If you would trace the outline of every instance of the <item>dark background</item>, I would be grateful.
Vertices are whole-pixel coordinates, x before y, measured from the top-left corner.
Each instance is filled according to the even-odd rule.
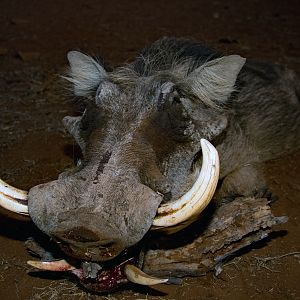
[[[285,64],[300,73],[300,9],[298,0],[238,1],[231,0],[221,1],[137,1],[98,1],[94,0],[86,1],[30,1],[0,0],[0,176],[11,183],[27,189],[34,185],[54,179],[65,168],[72,165],[75,154],[72,139],[65,134],[60,119],[67,114],[76,113],[78,109],[61,82],[58,75],[63,73],[66,65],[66,52],[71,49],[80,49],[88,53],[103,57],[107,63],[118,65],[131,60],[141,48],[163,36],[187,37],[204,42],[226,53],[235,53],[247,57]],[[26,275],[26,260],[30,259],[23,244],[28,236],[38,234],[31,223],[18,220],[11,220],[11,215],[1,209],[0,222],[0,299],[218,299],[300,299],[299,283],[300,273],[300,255],[292,253],[300,251],[299,207],[300,195],[300,152],[293,155],[268,163],[266,169],[270,186],[279,199],[273,206],[275,215],[289,215],[289,222],[277,228],[276,238],[265,245],[259,245],[255,249],[236,259],[224,268],[224,272],[217,278],[212,273],[204,277],[186,280],[182,286],[159,286],[153,290],[143,289],[123,291],[108,297],[92,296],[79,290],[76,286],[61,279],[52,280]],[[257,258],[276,257],[263,263]]]

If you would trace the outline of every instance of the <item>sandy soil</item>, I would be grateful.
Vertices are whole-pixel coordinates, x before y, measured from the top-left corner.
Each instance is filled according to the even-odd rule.
[[[29,1],[1,0],[0,5],[0,129],[0,174],[3,179],[22,188],[27,189],[36,184],[55,179],[64,168],[71,166],[76,155],[72,139],[64,133],[61,123],[61,118],[78,110],[64,89],[58,77],[63,71],[66,63],[65,54],[68,49],[81,49],[89,53],[103,56],[107,62],[116,65],[132,59],[137,51],[145,45],[165,35],[190,37],[207,43],[227,53],[237,53],[249,58],[256,58],[286,64],[300,73],[300,34],[299,1],[281,1],[277,0],[259,1],[191,1],[118,1],[75,0],[71,1]],[[270,188],[280,199],[273,204],[274,215],[288,215],[289,222],[276,228],[272,239],[228,263],[221,275],[216,277],[212,274],[199,278],[185,279],[183,286],[159,286],[154,289],[131,288],[106,297],[91,295],[81,290],[74,284],[63,278],[51,278],[41,275],[35,276],[27,274],[26,260],[31,259],[24,246],[24,241],[30,236],[41,235],[31,223],[0,210],[0,299],[300,299],[300,229],[298,225],[300,208],[300,151],[280,160],[269,162],[266,167]]]

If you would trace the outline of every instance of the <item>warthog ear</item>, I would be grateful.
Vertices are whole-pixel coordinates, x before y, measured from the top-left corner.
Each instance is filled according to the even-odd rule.
[[[74,93],[78,96],[85,96],[89,95],[92,91],[96,89],[99,84],[103,79],[107,77],[107,74],[103,67],[98,63],[91,57],[77,51],[70,51],[67,55],[68,60],[70,64],[69,76],[63,77],[72,83],[73,83]]]
[[[246,60],[246,59],[238,55],[230,55],[213,60],[206,63],[196,69],[189,74],[187,78],[187,83],[192,92],[198,97],[205,103],[209,105],[217,105],[225,102],[234,89],[234,85],[238,75]]]

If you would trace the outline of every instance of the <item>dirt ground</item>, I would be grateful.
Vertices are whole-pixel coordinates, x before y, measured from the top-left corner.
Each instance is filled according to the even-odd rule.
[[[89,53],[103,56],[108,63],[115,65],[131,60],[140,48],[163,36],[181,36],[203,41],[227,53],[237,53],[248,58],[254,58],[286,64],[300,73],[300,8],[299,1],[263,0],[241,1],[228,0],[220,1],[200,1],[184,0],[162,1],[72,0],[32,1],[2,0],[0,4],[0,77],[0,177],[9,182],[24,189],[56,178],[63,169],[72,165],[75,153],[73,141],[63,130],[61,120],[64,115],[76,113],[78,109],[62,85],[58,75],[63,73],[66,62],[66,52],[70,49],[80,49]],[[40,236],[38,230],[29,222],[11,215],[4,211],[0,210],[0,299],[232,299],[300,299],[300,229],[298,225],[300,212],[300,151],[294,154],[268,163],[266,169],[271,190],[277,195],[279,200],[273,204],[274,215],[285,215],[289,217],[288,223],[278,226],[271,239],[229,262],[218,277],[212,273],[202,277],[186,279],[181,286],[160,285],[152,289],[134,287],[111,295],[99,296],[88,294],[64,278],[27,275],[26,261],[31,258],[24,246],[24,241],[30,236]]]

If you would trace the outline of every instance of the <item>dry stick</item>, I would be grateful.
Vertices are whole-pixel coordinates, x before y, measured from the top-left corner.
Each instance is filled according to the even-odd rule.
[[[271,257],[264,257],[266,258],[260,257],[253,257],[259,261],[266,262],[273,260],[279,259],[289,256],[300,254],[300,252],[298,251],[294,252],[292,252],[277,256]]]
[[[298,252],[292,252],[277,256],[271,257],[264,257],[266,258],[258,257],[254,257],[257,261],[257,266],[260,267],[264,268],[271,272],[275,272],[278,273],[281,271],[274,270],[267,266],[266,263],[270,261],[280,259],[289,256],[300,254],[300,252],[296,251]]]

